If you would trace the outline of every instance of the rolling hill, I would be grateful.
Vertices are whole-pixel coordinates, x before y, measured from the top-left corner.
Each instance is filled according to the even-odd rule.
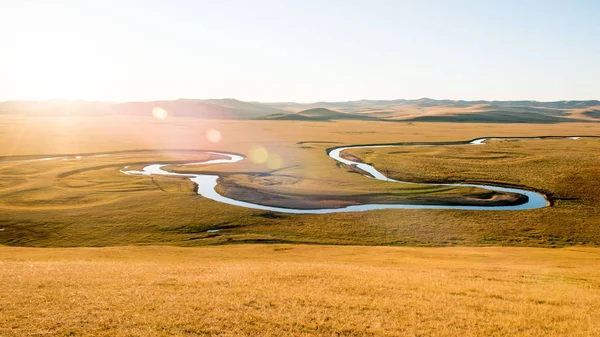
[[[53,116],[92,116],[115,115],[145,117],[150,117],[153,107],[160,107],[168,111],[170,117],[239,120],[281,120],[316,121],[353,120],[407,122],[520,123],[599,122],[600,100],[543,102],[531,101],[488,101],[438,100],[427,98],[413,100],[364,100],[341,102],[296,103],[292,102],[274,103],[246,102],[234,99],[186,99],[140,102],[111,103],[107,102],[92,102],[77,100],[21,101],[0,102],[0,115]]]
[[[577,122],[581,120],[570,118],[560,117],[534,112],[521,113],[499,110],[488,111],[475,113],[465,113],[442,115],[435,115],[419,116],[407,119],[404,121],[417,122],[451,122],[474,123],[528,123],[547,124],[565,122]]]
[[[276,108],[264,106],[232,99],[214,99],[206,100],[180,99],[172,101],[136,102],[121,103],[113,105],[113,111],[118,114],[148,116],[153,107],[158,106],[168,111],[174,117],[202,118],[213,119],[256,119],[270,114],[279,113],[284,113],[285,111]]]
[[[591,110],[584,112],[584,115],[591,118],[600,119],[600,110]]]
[[[174,117],[217,119],[232,119],[236,120],[253,119],[276,113],[288,113],[283,110],[254,103],[245,102],[233,99],[214,99],[208,100],[186,99],[174,100],[114,103],[106,102],[92,102],[71,100],[25,101],[12,101],[0,102],[0,115],[54,116],[74,116],[89,117],[105,115],[117,115],[147,117],[152,116],[151,112],[154,107],[161,107],[169,112],[169,116]]]
[[[325,108],[313,108],[297,112],[287,113],[279,113],[266,116],[263,119],[278,120],[295,120],[318,121],[347,120],[379,120],[378,118],[365,115],[346,113],[335,111]]]
[[[400,99],[396,100],[364,100],[341,102],[321,102],[305,104],[287,102],[283,103],[264,103],[264,105],[294,112],[319,107],[324,107],[346,113],[368,116],[376,119],[392,121],[451,122],[494,123],[552,123],[582,121],[593,121],[596,115],[594,111],[600,109],[600,100],[543,102],[531,101],[492,101],[438,100],[427,98],[413,100]]]

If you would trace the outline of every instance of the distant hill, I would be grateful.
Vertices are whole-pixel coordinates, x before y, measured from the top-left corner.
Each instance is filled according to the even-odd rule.
[[[488,101],[438,100],[427,98],[411,100],[402,99],[392,100],[364,100],[337,102],[296,103],[292,102],[272,103],[248,102],[228,98],[226,99],[186,99],[140,102],[111,103],[107,102],[92,102],[75,100],[23,101],[12,101],[0,102],[0,115],[55,116],[95,116],[114,115],[150,117],[153,107],[160,107],[168,111],[170,117],[242,120],[262,119],[267,120],[327,121],[342,120],[388,121],[399,122],[449,122],[506,123],[529,123],[600,122],[600,100],[543,102],[531,101]]]
[[[118,114],[148,116],[154,107],[158,106],[168,111],[171,116],[176,117],[200,118],[215,119],[256,119],[270,114],[279,113],[285,113],[285,111],[276,108],[258,105],[253,103],[244,102],[233,99],[219,99],[203,100],[182,99],[171,101],[137,102],[122,103],[113,105],[113,111]]]
[[[90,116],[117,115],[151,117],[153,107],[161,107],[169,112],[169,116],[174,117],[217,119],[254,119],[276,113],[289,113],[279,109],[254,103],[244,102],[232,99],[197,100],[195,99],[178,99],[178,100],[118,103],[59,100],[37,101],[12,101],[0,102],[0,115],[57,116]]]
[[[289,102],[281,103],[262,103],[269,106],[290,111],[300,111],[318,106],[343,112],[371,117],[375,119],[391,121],[449,122],[510,123],[552,123],[582,121],[593,122],[597,115],[595,111],[600,110],[600,101],[596,100],[582,101],[560,101],[552,102],[522,101],[492,101],[438,100],[426,98],[411,100],[402,99],[394,100],[364,100],[341,102],[293,103]]]
[[[321,121],[344,120],[378,120],[378,118],[373,117],[366,115],[362,115],[356,114],[346,113],[335,111],[325,108],[314,108],[297,112],[284,114],[278,113],[266,116],[262,119],[281,120],[290,120]]]
[[[600,110],[589,110],[584,112],[584,115],[591,118],[600,119]]]
[[[570,118],[560,117],[532,112],[520,113],[507,111],[497,110],[495,111],[489,111],[474,113],[420,116],[407,119],[404,121],[417,122],[451,122],[474,123],[528,123],[547,124],[565,122],[577,122],[581,120]]]
[[[513,107],[536,107],[558,109],[576,109],[600,106],[600,100],[542,102],[526,100],[520,101],[488,101],[480,100],[476,101],[454,100],[438,100],[427,98],[410,100],[403,99],[391,100],[363,100],[340,102],[292,103],[294,102],[270,103],[261,103],[265,105],[286,110],[301,110],[316,107],[323,107],[340,110],[352,110],[356,111],[364,108],[381,109],[388,107],[398,107],[402,106],[409,107],[425,108],[430,107],[468,107],[478,105],[487,105],[498,108]]]
[[[207,100],[203,100],[203,102],[207,103],[221,106],[232,110],[238,113],[243,114],[247,116],[252,116],[252,118],[260,117],[266,115],[285,112],[285,110],[280,109],[263,105],[259,103],[254,103],[241,101],[234,99],[209,99]]]

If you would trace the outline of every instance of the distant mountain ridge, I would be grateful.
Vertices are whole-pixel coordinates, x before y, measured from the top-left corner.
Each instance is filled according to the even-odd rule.
[[[308,120],[321,121],[344,120],[379,120],[379,119],[371,116],[334,111],[326,108],[313,108],[298,112],[284,113],[278,113],[265,116],[264,119],[277,120]]]
[[[340,120],[440,122],[505,123],[536,123],[585,122],[600,121],[600,100],[539,102],[530,100],[512,101],[494,101],[438,100],[427,98],[409,100],[405,99],[385,100],[361,100],[341,102],[323,102],[309,103],[277,102],[273,103],[247,102],[228,98],[226,99],[186,99],[117,103],[70,100],[30,101],[12,101],[0,102],[0,115],[57,116],[91,116],[114,115],[150,117],[153,107],[161,107],[169,112],[169,116],[177,118],[192,118],[250,120],[254,119],[269,120],[319,121],[324,122]]]
[[[291,111],[300,111],[317,107],[324,107],[341,112],[366,116],[383,121],[440,122],[503,123],[550,123],[586,121],[600,121],[596,111],[600,110],[600,100],[542,102],[529,100],[513,101],[494,101],[438,100],[427,98],[410,100],[405,99],[387,100],[363,100],[340,102],[293,103],[262,103],[268,106]]]
[[[357,108],[364,107],[385,106],[412,105],[421,107],[444,106],[460,106],[460,107],[486,104],[499,107],[541,107],[565,109],[593,107],[594,106],[600,106],[600,100],[569,100],[545,102],[530,100],[506,101],[495,101],[477,100],[473,101],[461,100],[439,100],[427,98],[409,100],[405,99],[387,100],[360,100],[352,101],[330,102],[301,103],[287,102],[261,103],[261,104],[274,107],[288,107],[292,106],[309,107],[314,106],[329,107],[333,108],[337,107],[350,108],[350,107]]]

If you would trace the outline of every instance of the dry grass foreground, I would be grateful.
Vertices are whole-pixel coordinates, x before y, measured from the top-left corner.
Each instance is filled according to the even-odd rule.
[[[52,249],[0,247],[0,336],[193,336],[197,335],[290,336],[315,335],[331,336],[599,336],[600,330],[600,250],[593,248],[565,249],[511,248],[423,248],[281,245],[236,245],[202,248],[144,247]]]

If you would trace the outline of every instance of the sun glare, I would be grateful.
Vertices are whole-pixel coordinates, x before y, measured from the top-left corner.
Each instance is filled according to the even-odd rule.
[[[221,133],[217,130],[213,129],[211,129],[207,131],[205,135],[208,141],[212,142],[213,143],[217,143],[221,141],[222,137]]]
[[[277,153],[269,152],[265,147],[257,145],[251,148],[248,153],[248,157],[253,163],[258,164],[265,164],[269,169],[274,170],[281,169],[279,168],[283,167],[284,162],[283,158]]]
[[[248,154],[249,159],[254,163],[257,164],[263,164],[267,162],[269,155],[267,149],[262,146],[255,146],[250,149],[250,150]]]
[[[282,168],[283,166],[283,158],[279,155],[275,153],[270,153],[268,157],[267,163],[266,163],[268,168],[272,170],[276,170]]]
[[[154,107],[152,110],[152,115],[156,118],[162,120],[166,119],[168,116],[168,111],[160,107]]]

